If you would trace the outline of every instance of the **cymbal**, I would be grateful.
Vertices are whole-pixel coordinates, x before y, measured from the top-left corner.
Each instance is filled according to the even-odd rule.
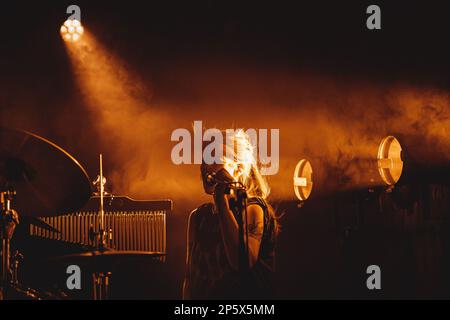
[[[136,261],[149,260],[165,256],[165,253],[159,252],[137,251],[127,251],[111,250],[103,251],[98,250],[55,257],[48,259],[49,262],[55,262],[63,264],[72,264],[83,265],[101,269],[106,268],[118,263]]]
[[[91,187],[90,180],[85,170],[76,159],[63,149],[52,142],[35,134],[22,130],[0,127],[0,191],[12,189],[17,193],[11,204],[12,208],[18,211],[21,216],[53,216],[64,213],[76,211],[86,203],[91,194]]]

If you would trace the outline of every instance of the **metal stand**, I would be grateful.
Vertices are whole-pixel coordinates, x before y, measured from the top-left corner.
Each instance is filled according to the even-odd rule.
[[[19,285],[19,281],[18,272],[21,261],[23,261],[24,257],[17,249],[11,257],[11,273],[12,277],[11,282],[13,285],[17,286]]]
[[[93,290],[93,299],[96,300],[104,300],[109,298],[109,290],[110,278],[112,274],[111,272],[95,272],[92,274]]]
[[[105,219],[104,210],[104,197],[105,193],[104,186],[106,180],[103,175],[102,153],[99,156],[99,168],[100,170],[98,179],[99,183],[98,189],[100,196],[100,202],[99,215],[100,221],[99,228],[98,232],[92,231],[92,233],[97,239],[97,249],[101,252],[109,250],[108,242],[112,242],[112,231],[106,231]],[[93,300],[104,300],[109,298],[110,284],[110,280],[112,273],[108,271],[96,271],[92,273]]]
[[[1,262],[1,266],[0,299],[7,299],[8,295],[8,291],[11,285],[10,252],[10,243],[15,227],[19,223],[17,212],[11,209],[10,205],[12,198],[16,193],[13,191],[7,191],[5,192],[0,192],[0,226],[2,242]]]
[[[234,197],[230,199],[230,206],[237,220],[238,226],[238,250],[239,272],[241,280],[241,283],[245,289],[246,287],[246,283],[248,280],[249,265],[248,254],[248,234],[247,211],[247,194],[246,189],[243,185],[233,183],[229,185],[230,192]],[[241,293],[242,293],[245,298],[246,293],[244,289]]]

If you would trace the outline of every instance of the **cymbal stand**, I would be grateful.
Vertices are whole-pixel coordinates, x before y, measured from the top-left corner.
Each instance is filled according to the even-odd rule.
[[[6,299],[8,296],[8,290],[11,285],[10,251],[10,243],[15,227],[19,222],[18,215],[16,211],[11,208],[11,201],[14,195],[15,195],[15,191],[6,191],[4,192],[0,192],[0,226],[2,241],[1,264],[1,272],[0,295],[0,299]]]
[[[18,274],[19,267],[20,263],[24,260],[24,257],[17,249],[11,257],[11,273],[12,277],[11,281],[13,285],[17,286],[19,285]]]
[[[104,202],[104,197],[106,193],[104,187],[107,179],[103,176],[102,153],[99,156],[99,161],[100,173],[97,178],[92,184],[97,188],[97,192],[94,192],[95,195],[99,195],[100,199],[100,206],[98,212],[98,218],[99,222],[97,228],[91,225],[89,232],[89,238],[96,242],[96,249],[100,251],[105,251],[110,249],[110,245],[112,241],[112,230],[107,231],[105,225]]]
[[[105,228],[104,204],[104,182],[103,171],[102,158],[102,154],[100,154],[99,157],[100,177],[99,175],[100,181],[100,204],[99,213],[100,219],[99,240],[99,251],[103,251],[107,249],[107,240]]]
[[[104,300],[109,298],[109,292],[110,278],[112,274],[111,272],[93,272],[92,274],[93,290],[93,299],[96,300]]]
[[[104,210],[104,197],[105,193],[104,186],[106,180],[103,175],[102,153],[99,156],[99,166],[100,170],[99,179],[100,206],[99,210],[100,226],[97,235],[98,250],[102,252],[109,249],[108,244],[108,240],[111,241],[112,237],[111,231],[106,231],[105,219]],[[92,273],[93,291],[93,300],[103,300],[109,298],[110,282],[110,278],[112,273],[108,271],[96,271]]]

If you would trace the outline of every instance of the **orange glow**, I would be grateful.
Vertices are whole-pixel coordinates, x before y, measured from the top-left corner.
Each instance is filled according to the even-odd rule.
[[[136,70],[116,56],[113,50],[106,48],[86,29],[76,45],[65,45],[87,110],[86,119],[96,128],[107,162],[106,175],[116,194],[125,194],[138,198],[171,198],[196,203],[211,200],[203,193],[197,165],[174,165],[170,158],[171,149],[170,134],[175,128],[190,128],[194,120],[202,120],[206,128],[280,128],[280,167],[278,175],[268,177],[271,190],[271,199],[294,199],[293,172],[300,158],[307,157],[314,165],[314,193],[320,195],[335,192],[340,189],[365,188],[372,185],[371,177],[378,186],[385,185],[376,166],[380,138],[392,133],[398,134],[405,149],[410,145],[403,135],[421,135],[412,154],[424,161],[450,161],[450,103],[448,92],[435,89],[396,86],[388,87],[359,81],[344,83],[330,77],[323,77],[309,73],[299,74],[288,71],[261,70],[251,66],[243,70],[238,66],[217,64],[186,60],[166,67],[160,76],[167,87],[157,94],[157,101],[152,99],[152,75],[149,69]],[[372,172],[365,174],[355,159],[370,160]],[[346,176],[342,181],[337,174]],[[141,72],[138,77],[133,71]],[[382,166],[390,165],[387,161]]]
[[[106,160],[105,175],[114,187],[112,192],[125,194],[138,198],[163,197],[170,197],[169,189],[179,194],[187,187],[174,178],[168,178],[171,174],[181,176],[179,172],[186,169],[170,164],[171,168],[167,169],[167,161],[170,161],[170,135],[166,131],[170,130],[171,119],[163,112],[152,109],[151,99],[152,91],[134,74],[127,64],[102,45],[91,33],[86,30],[83,36],[76,45],[66,45],[66,49],[70,58],[76,81],[80,89],[87,111],[86,118],[96,129]],[[167,144],[167,150],[163,149]],[[198,184],[199,190],[202,185]],[[163,166],[166,170],[161,170]]]

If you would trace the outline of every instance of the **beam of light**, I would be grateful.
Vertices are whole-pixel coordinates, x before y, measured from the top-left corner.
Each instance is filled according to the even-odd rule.
[[[98,42],[93,35],[85,30],[83,37],[75,44],[67,43],[66,48],[70,59],[76,82],[80,90],[83,104],[88,111],[85,116],[87,121],[91,123],[97,133],[96,139],[101,143],[102,150],[95,150],[95,153],[104,152],[106,162],[105,175],[111,183],[112,191],[117,194],[121,193],[138,198],[161,197],[170,197],[168,190],[176,191],[185,188],[174,178],[169,176],[173,172],[161,170],[161,165],[173,166],[170,162],[170,151],[162,148],[166,145],[169,150],[170,125],[171,119],[166,116],[165,112],[153,108],[151,102],[152,92],[151,88],[132,72],[128,65]]]
[[[64,22],[60,29],[60,33],[64,41],[71,42],[77,42],[82,36],[84,32],[84,28],[81,24],[81,22],[75,19],[69,19]]]

